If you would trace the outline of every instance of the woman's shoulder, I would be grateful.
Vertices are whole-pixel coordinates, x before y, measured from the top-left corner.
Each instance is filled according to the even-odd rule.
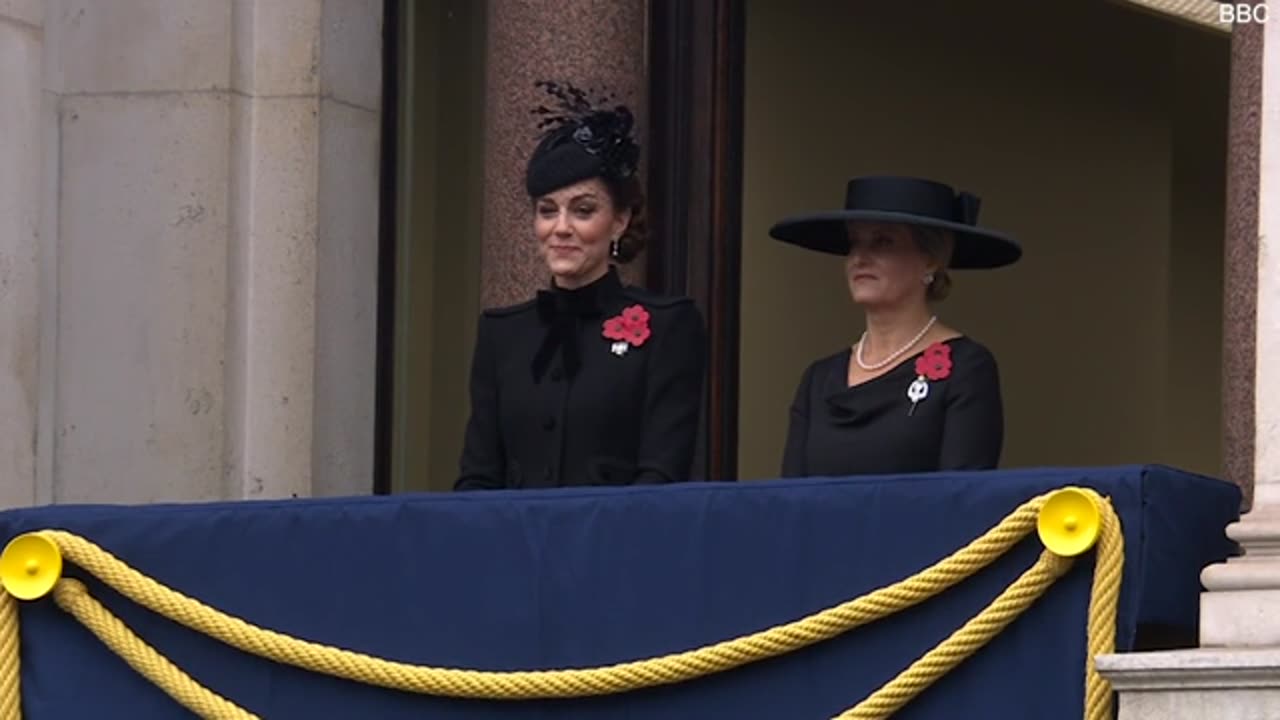
[[[701,312],[693,299],[685,296],[665,294],[634,286],[624,286],[619,294],[624,309],[638,305],[649,314],[655,327],[664,328],[679,328],[679,333],[704,333],[705,323]]]
[[[805,368],[802,378],[821,377],[833,373],[841,377],[847,376],[849,363],[852,350],[848,346],[839,350],[812,360]]]
[[[968,336],[961,336],[945,342],[951,349],[950,358],[952,371],[956,382],[965,387],[975,386],[982,387],[990,385],[999,386],[999,367],[994,353],[984,344]]]
[[[797,402],[803,396],[821,396],[846,387],[849,360],[852,349],[846,348],[813,360],[807,365],[797,380],[796,391]]]
[[[621,294],[626,301],[640,304],[646,307],[660,310],[681,311],[698,310],[692,298],[681,295],[672,295],[656,292],[642,287],[626,285],[621,288]]]
[[[953,360],[966,360],[995,363],[995,355],[985,344],[968,335],[959,335],[941,342],[950,347]]]
[[[503,337],[509,339],[513,333],[525,333],[538,325],[535,300],[530,300],[514,304],[484,308],[480,314],[476,329],[479,338],[492,338]]]
[[[536,300],[532,299],[515,304],[486,308],[481,312],[482,320],[485,319],[493,320],[506,318],[517,317],[526,313],[534,310],[536,306]]]

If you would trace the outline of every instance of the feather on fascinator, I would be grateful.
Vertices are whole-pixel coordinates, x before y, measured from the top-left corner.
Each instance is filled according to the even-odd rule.
[[[629,108],[617,102],[613,93],[605,93],[592,98],[592,90],[584,91],[570,84],[540,80],[536,85],[551,97],[553,108],[541,104],[532,112],[542,117],[536,128],[543,134],[530,158],[526,173],[526,189],[531,197],[540,197],[563,187],[595,177],[620,181],[636,174],[640,150],[633,137],[634,117]]]

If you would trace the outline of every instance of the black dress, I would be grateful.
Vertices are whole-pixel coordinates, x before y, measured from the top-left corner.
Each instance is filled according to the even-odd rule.
[[[996,468],[1003,442],[1003,413],[997,365],[992,353],[976,341],[961,337],[943,343],[950,348],[951,369],[947,377],[927,382],[928,394],[913,405],[907,391],[917,377],[916,354],[881,376],[848,388],[847,377],[851,348],[812,363],[803,375],[792,404],[782,471],[784,477],[890,474]]]
[[[698,429],[705,359],[705,333],[700,312],[689,298],[664,296],[623,285],[612,267],[604,278],[579,290],[540,290],[536,299],[519,305],[485,311],[480,319],[470,381],[471,411],[455,489],[538,488],[583,485],[616,485],[688,481]],[[635,332],[628,342],[605,336],[604,326],[610,319],[616,336],[624,312]],[[649,330],[635,330],[637,322]]]

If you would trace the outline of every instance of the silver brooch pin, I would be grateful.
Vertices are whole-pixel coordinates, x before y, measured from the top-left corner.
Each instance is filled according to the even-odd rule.
[[[909,386],[907,390],[907,397],[912,403],[908,413],[909,416],[913,414],[917,404],[928,396],[929,390],[929,385],[923,376],[918,376]]]

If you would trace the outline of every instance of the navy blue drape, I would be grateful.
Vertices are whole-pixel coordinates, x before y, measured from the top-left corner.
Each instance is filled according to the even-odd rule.
[[[1119,643],[1128,648],[1140,623],[1195,629],[1200,570],[1233,550],[1222,529],[1238,515],[1239,491],[1232,485],[1155,466],[960,473],[896,478],[816,479],[743,483],[149,506],[61,506],[0,512],[0,543],[23,531],[55,526],[85,535],[157,580],[249,621],[297,636],[408,662],[498,670],[575,667],[618,662],[688,649],[789,621],[906,577],[966,544],[1027,499],[1067,483],[1092,486],[1113,499],[1127,538]],[[93,582],[90,589],[141,635],[205,685],[265,718],[426,718],[514,720],[596,718],[828,718],[870,694],[977,612],[1032,563],[1041,548],[1034,536],[983,573],[919,607],[795,654],[682,685],[592,699],[505,703],[432,698],[358,685],[249,657],[132,605]],[[901,711],[899,718],[1079,718],[1082,700],[1086,613],[1092,563],[1086,560],[988,646]],[[48,599],[21,606],[23,701],[27,720],[188,717],[182,709],[123,663]]]

